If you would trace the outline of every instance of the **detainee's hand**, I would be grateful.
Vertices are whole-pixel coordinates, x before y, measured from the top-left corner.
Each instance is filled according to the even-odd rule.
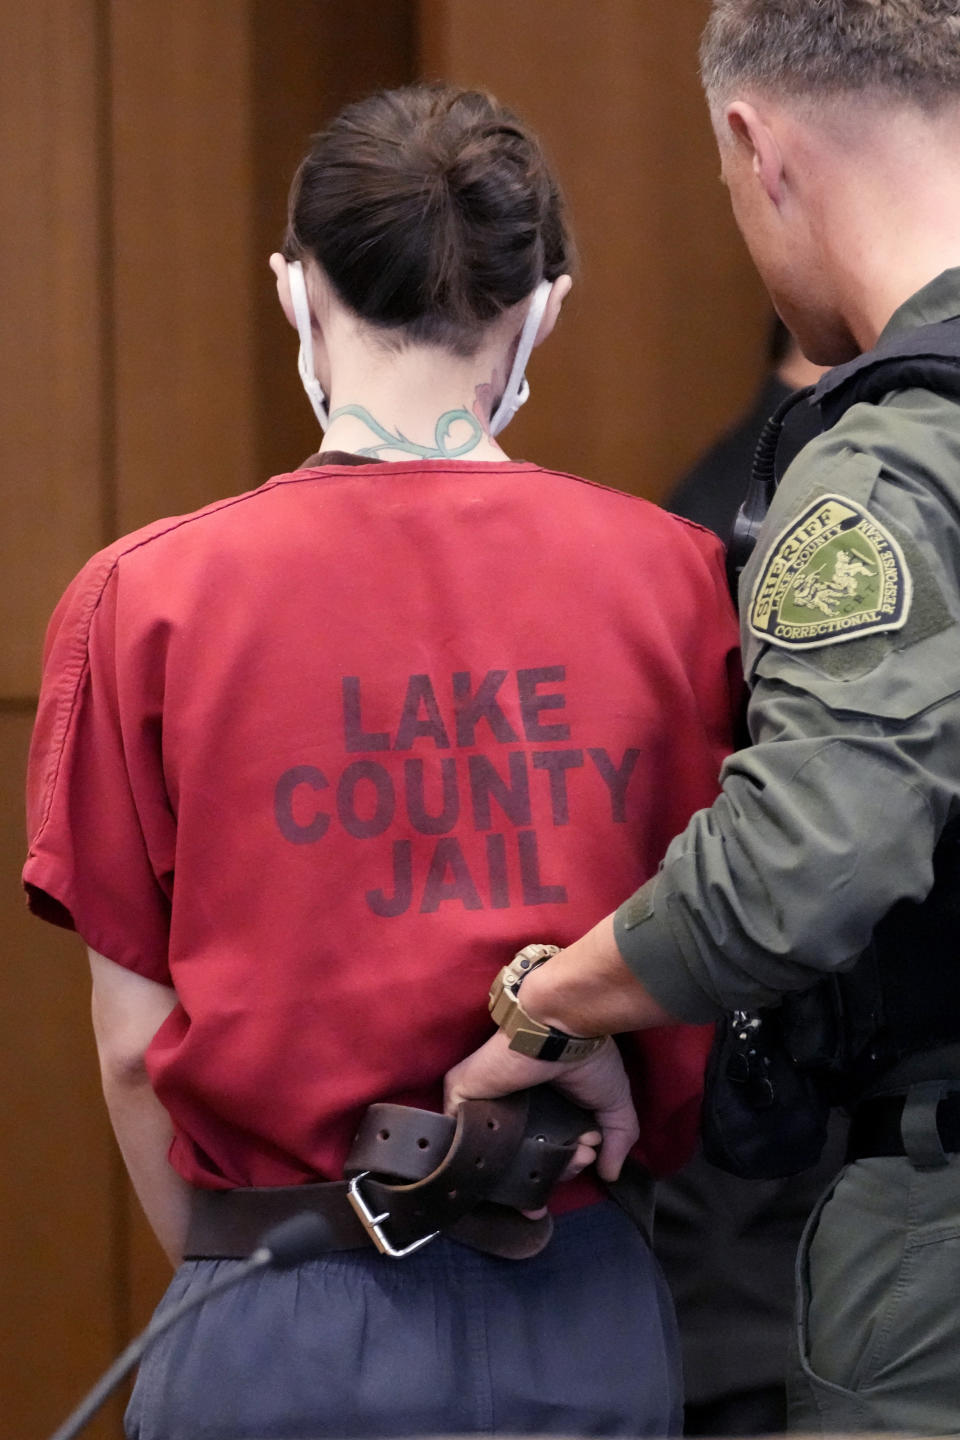
[[[559,1178],[558,1184],[573,1179],[589,1166],[595,1163],[603,1137],[599,1130],[591,1130],[578,1136],[577,1149]],[[536,1209],[521,1211],[528,1219],[538,1219],[548,1213],[548,1206],[543,1206]]]
[[[582,1107],[593,1112],[602,1137],[597,1162],[598,1174],[606,1181],[616,1180],[626,1156],[639,1137],[639,1125],[623,1063],[615,1042],[609,1037],[593,1054],[581,1061],[567,1064],[531,1059],[510,1049],[507,1038],[498,1030],[484,1045],[449,1071],[445,1081],[445,1110],[452,1115],[461,1101],[472,1099],[490,1099],[548,1082]],[[595,1150],[582,1135],[572,1166],[582,1157],[580,1152]]]
[[[568,1164],[559,1178],[561,1182],[574,1178],[591,1165],[595,1163],[602,1143],[603,1136],[601,1131],[593,1129],[579,1135],[575,1152]]]

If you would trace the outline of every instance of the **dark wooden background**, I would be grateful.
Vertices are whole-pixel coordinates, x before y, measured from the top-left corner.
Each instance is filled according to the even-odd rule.
[[[746,400],[761,371],[767,307],[730,219],[696,73],[696,46],[706,0],[666,5],[629,0],[197,0],[162,6],[147,0],[6,0],[0,6],[0,251],[4,288],[0,351],[0,553],[6,605],[0,654],[0,907],[5,959],[0,972],[0,1435],[41,1440],[147,1317],[166,1281],[166,1266],[132,1203],[102,1109],[89,1023],[87,971],[79,941],[27,918],[17,882],[24,844],[21,791],[45,622],[60,591],[89,554],[120,533],[163,514],[191,509],[293,466],[317,445],[313,418],[295,377],[295,340],[280,318],[265,260],[282,233],[287,184],[310,132],[349,98],[423,75],[489,87],[541,131],[569,196],[583,267],[558,333],[532,365],[533,400],[505,437],[509,451],[657,498]],[[119,1403],[89,1433],[119,1436]]]

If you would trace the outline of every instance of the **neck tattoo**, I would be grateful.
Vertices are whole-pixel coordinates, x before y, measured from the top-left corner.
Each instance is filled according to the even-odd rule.
[[[399,429],[391,431],[379,423],[364,406],[350,404],[336,408],[330,415],[330,423],[342,416],[351,416],[362,422],[378,438],[378,442],[355,452],[367,458],[377,459],[385,451],[397,451],[419,458],[458,458],[470,452],[485,438],[485,429],[475,414],[464,408],[448,410],[439,417],[436,423],[433,445],[422,445],[408,439]],[[468,427],[467,437],[456,445],[450,441],[450,433],[455,425]]]

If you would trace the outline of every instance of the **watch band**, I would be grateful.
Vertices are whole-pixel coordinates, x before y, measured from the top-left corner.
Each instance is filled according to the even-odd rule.
[[[489,1007],[493,1021],[508,1038],[510,1048],[529,1057],[556,1062],[570,1062],[582,1060],[597,1050],[607,1037],[588,1037],[572,1036],[556,1028],[537,1021],[527,1014],[519,1002],[518,992],[525,977],[560,951],[558,945],[530,944],[519,951],[511,962],[498,973],[490,990]]]

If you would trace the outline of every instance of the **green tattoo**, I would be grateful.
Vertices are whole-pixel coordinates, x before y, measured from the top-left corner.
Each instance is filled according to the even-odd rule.
[[[450,410],[441,415],[436,424],[434,446],[424,446],[410,440],[399,431],[391,432],[384,427],[362,406],[351,404],[336,408],[329,417],[331,423],[339,417],[350,415],[360,420],[380,438],[380,443],[360,449],[357,454],[376,459],[385,450],[401,451],[419,458],[458,458],[475,448],[484,437],[484,428],[474,414],[465,409]],[[449,446],[449,435],[453,426],[462,421],[470,427],[469,438],[458,445]]]

